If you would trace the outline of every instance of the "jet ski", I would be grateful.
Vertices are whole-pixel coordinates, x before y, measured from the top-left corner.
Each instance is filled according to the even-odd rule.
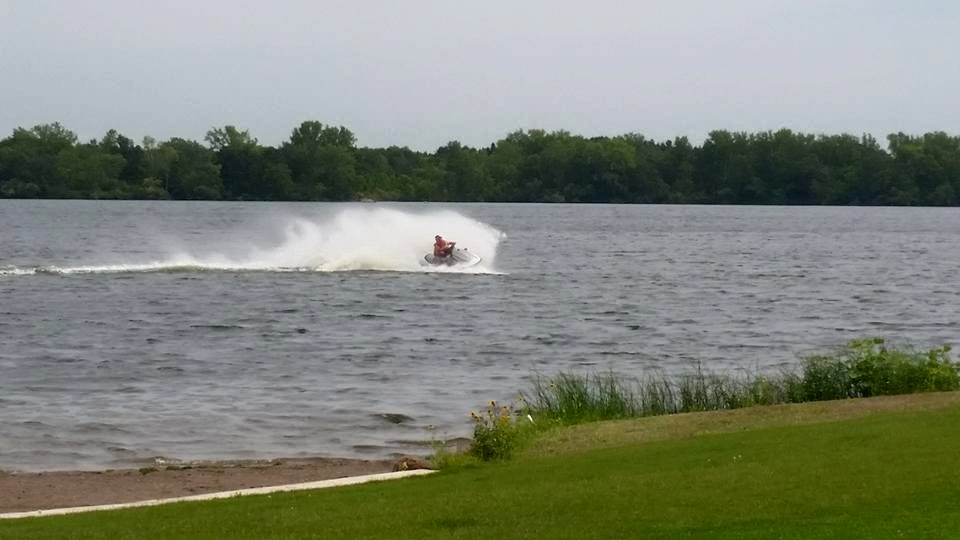
[[[457,248],[455,247],[449,256],[439,257],[430,252],[423,257],[427,264],[434,266],[448,266],[469,267],[478,264],[482,261],[481,257],[467,250],[467,248]]]

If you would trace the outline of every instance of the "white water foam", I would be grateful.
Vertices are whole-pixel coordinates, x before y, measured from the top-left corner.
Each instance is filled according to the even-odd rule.
[[[13,266],[5,266],[0,268],[0,276],[10,276],[31,275],[35,274],[38,270],[35,268],[20,268]]]
[[[375,270],[384,271],[477,273],[496,273],[493,266],[498,244],[506,236],[495,228],[450,210],[427,213],[414,213],[383,207],[364,208],[352,207],[341,210],[328,219],[288,218],[281,220],[283,229],[281,242],[266,246],[249,244],[226,253],[197,253],[188,246],[181,251],[154,261],[70,266],[43,266],[30,268],[0,267],[0,275],[29,275],[39,273],[67,274],[184,271],[271,271],[282,272]],[[482,263],[469,268],[426,265],[422,257],[431,251],[434,234],[440,234],[482,258]]]

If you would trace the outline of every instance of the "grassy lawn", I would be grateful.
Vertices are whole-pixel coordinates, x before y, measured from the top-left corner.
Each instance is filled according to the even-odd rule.
[[[717,413],[698,413],[578,426],[548,434],[511,462],[443,472],[427,477],[335,489],[79,515],[0,522],[0,538],[278,538],[846,538],[956,538],[960,527],[960,394],[952,393],[768,407]]]

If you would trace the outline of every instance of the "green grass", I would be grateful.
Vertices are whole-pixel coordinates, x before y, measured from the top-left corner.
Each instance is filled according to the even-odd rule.
[[[781,406],[625,420],[553,430],[540,445],[533,445],[512,460],[453,470],[422,478],[334,489],[0,523],[0,538],[74,538],[78,539],[157,538],[550,538],[956,538],[960,516],[960,394],[952,393]]]

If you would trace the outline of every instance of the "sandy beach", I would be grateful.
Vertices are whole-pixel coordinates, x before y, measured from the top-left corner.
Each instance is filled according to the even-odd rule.
[[[62,471],[31,473],[0,472],[0,513],[129,502],[258,487],[323,480],[387,472],[399,469],[424,468],[425,462],[415,458],[368,460],[325,458],[283,459],[259,461],[198,463],[191,464],[97,471]]]

